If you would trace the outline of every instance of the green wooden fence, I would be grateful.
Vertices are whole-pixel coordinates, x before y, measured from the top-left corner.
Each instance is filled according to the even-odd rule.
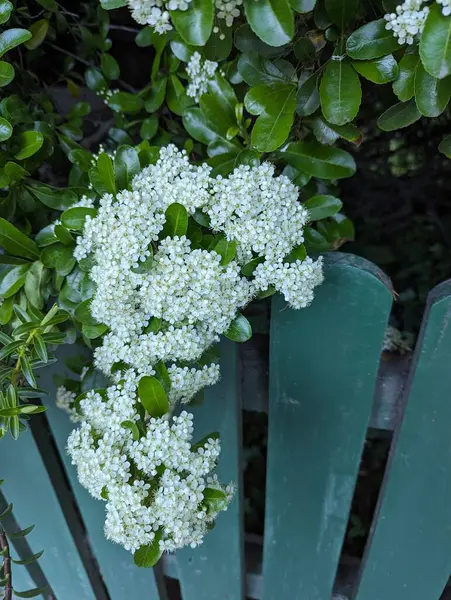
[[[16,549],[19,556],[45,548],[45,554],[29,572],[23,567],[14,568],[16,589],[49,583],[50,591],[45,597],[61,600],[169,600],[180,598],[184,600],[329,600],[334,596],[356,600],[440,600],[451,572],[451,283],[443,283],[430,293],[418,342],[400,400],[396,402],[401,387],[395,375],[380,376],[381,346],[392,303],[390,283],[374,265],[350,255],[334,254],[326,260],[325,282],[318,290],[312,307],[298,311],[286,310],[282,299],[276,297],[271,309],[269,377],[269,425],[265,533],[262,543],[245,535],[243,525],[243,490],[241,472],[241,408],[268,393],[259,388],[258,365],[243,363],[243,347],[227,342],[222,345],[222,382],[207,391],[204,405],[194,408],[197,437],[219,429],[223,448],[219,477],[237,482],[238,492],[229,510],[221,516],[201,547],[166,556],[154,571],[134,568],[131,555],[103,538],[103,504],[92,499],[79,484],[64,448],[71,426],[67,416],[48,400],[47,427],[37,426],[15,442],[8,438],[1,441],[1,477],[5,479],[1,501],[14,503],[13,517],[21,529],[34,522],[35,530]],[[395,429],[385,476],[364,557],[360,564],[348,563],[341,551],[368,425]],[[40,386],[55,391],[51,373],[64,369],[61,361],[41,376]],[[180,591],[172,592],[174,578],[179,581]]]

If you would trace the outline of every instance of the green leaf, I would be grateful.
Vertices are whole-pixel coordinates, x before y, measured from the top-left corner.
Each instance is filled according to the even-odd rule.
[[[58,5],[57,5],[55,0],[35,0],[44,8],[52,12],[57,12],[58,10]]]
[[[110,10],[122,7],[127,5],[127,0],[100,0],[102,8],[106,10]]]
[[[384,131],[391,131],[403,128],[409,126],[421,118],[421,114],[418,109],[413,99],[407,102],[395,104],[387,110],[378,118],[377,123],[380,129]]]
[[[357,61],[353,62],[354,69],[361,75],[373,83],[380,84],[386,83],[394,80],[397,78],[399,70],[398,65],[392,54],[370,61]]]
[[[249,24],[258,37],[270,46],[281,46],[290,42],[294,34],[294,18],[292,10],[288,0],[244,0],[245,13]]]
[[[305,247],[303,243],[293,249],[284,259],[284,262],[291,263],[298,261],[296,260],[301,260],[301,261],[305,260],[307,256],[307,252]]]
[[[212,511],[216,513],[217,512],[227,509],[227,497],[225,493],[221,490],[213,488],[206,488],[203,493],[204,500]]]
[[[162,552],[160,548],[159,543],[162,538],[162,534],[161,530],[158,530],[155,535],[155,537],[151,544],[144,545],[137,549],[134,553],[134,562],[136,566],[148,568],[153,567],[157,563],[161,556]]]
[[[3,87],[7,85],[14,79],[15,73],[14,67],[9,63],[4,61],[0,61],[0,87]]]
[[[10,123],[5,119],[1,117],[0,118],[0,142],[2,142],[10,138],[12,134],[13,129]]]
[[[82,334],[88,339],[96,339],[103,335],[108,330],[108,326],[103,324],[95,325],[90,325],[82,324]]]
[[[24,288],[27,299],[34,307],[40,310],[44,308],[43,286],[48,280],[49,273],[48,272],[40,261],[37,261],[32,264],[27,273]]]
[[[314,74],[307,78],[298,88],[296,100],[296,112],[301,116],[308,116],[314,113],[320,107],[320,97],[318,87],[319,72]]]
[[[28,383],[31,387],[37,387],[36,379],[35,378],[29,361],[27,357],[25,355],[21,357],[20,358],[20,366],[23,374]]]
[[[74,231],[82,231],[84,227],[86,219],[88,216],[92,219],[96,217],[97,213],[97,209],[93,208],[85,207],[73,207],[75,208],[70,208],[62,213],[61,217],[61,221],[64,226],[68,229]]]
[[[78,305],[76,309],[74,314],[75,318],[83,324],[90,325],[98,325],[99,323],[93,317],[90,310],[91,300],[86,300]]]
[[[46,206],[55,210],[64,211],[77,201],[78,197],[73,191],[67,188],[54,188],[50,186],[33,182],[27,189],[41,202]]]
[[[417,68],[415,74],[415,79],[414,84],[416,105],[420,113],[427,117],[437,117],[444,111],[451,97],[451,76],[444,79],[438,79],[430,75],[424,68],[421,62],[418,62]]]
[[[186,234],[188,226],[188,214],[186,208],[182,205],[178,203],[173,203],[166,209],[165,213],[166,221],[161,235],[163,240],[166,236],[173,237],[177,236],[180,237]]]
[[[0,217],[0,245],[8,252],[13,255],[34,260],[39,258],[39,249],[35,243],[31,239],[21,232],[13,225],[4,219]]]
[[[259,152],[269,152],[275,150],[283,144],[289,135],[294,119],[294,114],[296,106],[296,88],[293,86],[289,86],[276,83],[272,89],[265,86],[259,86],[251,89],[246,96],[245,100],[246,106],[251,114],[256,114],[256,109],[261,113],[252,130],[251,139],[252,144]]]
[[[304,14],[314,11],[317,1],[318,0],[290,0],[290,3],[293,9],[297,12]]]
[[[147,273],[152,269],[153,263],[153,250],[151,245],[150,244],[148,249],[150,253],[150,255],[136,267],[132,267],[131,269],[133,273],[139,274],[143,274]]]
[[[235,258],[236,252],[236,242],[233,240],[229,241],[225,238],[221,238],[216,245],[214,249],[221,257],[221,265],[225,266],[231,262]]]
[[[13,539],[16,539],[27,536],[34,528],[34,524],[30,526],[17,532],[12,533],[8,533],[8,536]]]
[[[14,8],[12,3],[6,0],[2,0],[1,2],[0,0],[0,24],[2,24],[8,21],[10,17],[11,13],[13,9]]]
[[[319,195],[309,198],[304,204],[305,208],[308,208],[310,220],[315,221],[329,217],[340,211],[342,207],[342,201],[335,197],[328,195]]]
[[[293,50],[296,57],[301,63],[305,63],[312,64],[316,59],[316,52],[315,47],[311,40],[307,37],[303,37],[298,39],[297,39],[293,47]]]
[[[349,63],[342,60],[335,60],[333,56],[326,66],[325,72],[321,80],[320,89],[320,97],[323,114],[327,121],[333,124],[339,125],[343,125],[353,120],[358,112],[362,95],[359,77]]]
[[[368,60],[378,58],[392,53],[401,47],[391,31],[386,29],[386,23],[385,19],[380,19],[366,24],[361,27],[352,33],[348,39],[346,45],[347,53],[351,58],[361,60]]]
[[[233,40],[232,27],[227,27],[224,20],[216,19],[215,25],[220,29],[217,33],[212,32],[209,39],[204,47],[204,55],[209,60],[219,62],[227,59],[232,50],[233,44]]]
[[[116,153],[114,161],[114,171],[117,190],[130,189],[132,178],[140,172],[141,168],[138,153],[133,147],[124,145],[119,147]]]
[[[48,362],[48,355],[45,343],[41,336],[37,334],[36,334],[33,339],[34,347],[38,356],[40,360],[46,363]]]
[[[426,71],[435,78],[442,79],[451,74],[451,18],[442,14],[442,8],[438,3],[433,3],[430,7],[428,15],[421,35],[419,49],[421,60]]]
[[[49,27],[49,21],[46,19],[42,19],[31,24],[29,31],[32,35],[31,39],[25,42],[25,47],[30,50],[34,50],[40,46],[46,38]]]
[[[191,0],[186,11],[178,10],[170,11],[172,23],[177,31],[185,42],[190,45],[197,46],[201,46],[205,45],[210,36],[213,28],[214,6],[213,0]]]
[[[150,113],[151,113],[159,109],[162,104],[164,100],[166,92],[167,82],[167,76],[159,74],[153,81],[151,89],[148,95],[145,100],[145,110]]]
[[[153,114],[152,116],[144,120],[141,125],[140,132],[140,136],[142,139],[149,140],[153,138],[157,134],[159,124],[157,115]]]
[[[252,276],[255,270],[258,265],[264,262],[264,257],[257,257],[253,259],[252,259],[241,268],[241,272],[244,276],[248,277]]]
[[[103,153],[98,157],[97,164],[97,169],[100,177],[104,185],[107,192],[111,194],[116,194],[116,188],[114,172],[112,159],[105,153]]]
[[[414,95],[414,89],[415,73],[419,60],[419,56],[415,54],[405,54],[402,58],[399,64],[399,70],[397,79],[393,82],[393,90],[400,101],[405,102],[411,99]]]
[[[349,177],[355,173],[356,167],[353,157],[347,152],[337,148],[330,148],[313,141],[302,141],[288,144],[283,150],[278,152],[278,156],[287,163],[292,165],[311,176],[323,179],[337,179]]]
[[[251,325],[244,315],[239,312],[232,322],[227,330],[224,334],[227,338],[233,341],[238,342],[244,342],[250,339],[252,335],[252,329]]]
[[[161,417],[168,412],[169,408],[168,398],[163,386],[157,378],[152,376],[143,376],[138,383],[138,395],[141,403],[147,412],[152,417]]]
[[[307,227],[304,231],[304,244],[308,253],[323,252],[329,250],[329,244],[326,238],[320,233],[312,227]]]
[[[449,158],[451,158],[451,135],[448,135],[441,141],[438,147],[438,150],[442,153]]]
[[[120,113],[135,113],[140,111],[144,107],[144,103],[141,97],[137,95],[132,94],[128,92],[118,91],[108,98],[108,106],[113,110]]]
[[[122,428],[129,429],[132,433],[133,440],[135,441],[139,440],[140,436],[139,430],[138,427],[135,422],[131,421],[123,421],[121,424]]]
[[[344,29],[351,19],[355,18],[359,4],[359,0],[325,0],[325,8],[329,17],[340,29]]]
[[[0,35],[0,57],[15,47],[29,40],[33,36],[30,32],[25,29],[15,28],[4,31]]]
[[[47,591],[48,591],[48,586],[44,587],[31,589],[23,592],[18,592],[18,591],[14,589],[14,595],[20,598],[33,598],[38,596],[41,595]]]
[[[0,359],[2,360],[7,357],[14,353],[18,348],[22,346],[24,342],[21,340],[16,340],[4,346],[0,352]]]
[[[15,158],[18,160],[24,160],[39,151],[44,142],[44,137],[42,133],[35,131],[26,131],[19,134],[14,140],[14,144]]]
[[[108,89],[108,85],[102,74],[98,69],[90,68],[86,70],[84,75],[86,84],[91,91],[98,92]]]
[[[41,262],[48,268],[54,268],[58,274],[64,276],[69,274],[72,270],[76,263],[76,261],[73,255],[73,247],[66,246],[62,244],[57,243],[43,249],[41,256]]]
[[[241,76],[248,85],[253,86],[264,84],[282,83],[286,84],[292,82],[293,77],[282,70],[275,64],[257,52],[250,52],[241,55],[238,61],[238,70]]]
[[[32,555],[26,559],[22,560],[18,560],[12,559],[12,562],[18,565],[28,565],[35,561],[37,561],[42,555],[44,551],[44,550]]]
[[[100,58],[102,72],[107,78],[111,80],[117,80],[120,76],[120,68],[116,60],[111,54],[103,53]]]
[[[74,149],[69,152],[68,157],[71,162],[76,165],[84,172],[88,172],[92,168],[93,164],[93,157],[91,153],[85,150],[80,148],[81,149]]]

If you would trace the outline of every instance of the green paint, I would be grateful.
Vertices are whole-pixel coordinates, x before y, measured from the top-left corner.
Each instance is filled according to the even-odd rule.
[[[396,432],[379,506],[376,511],[378,516],[364,561],[365,565],[355,600],[435,600],[440,597],[451,572],[451,404],[450,400],[451,378],[451,285],[448,281],[434,289],[430,294],[422,328],[413,361],[410,380],[405,389],[405,413]]]
[[[367,261],[343,254],[336,254],[327,259],[325,270],[325,282],[316,292],[316,297],[311,307],[297,311],[286,309],[284,299],[278,296],[273,302],[270,347],[270,396],[268,462],[263,574],[263,600],[330,600],[371,407],[384,332],[393,298],[380,273]]]

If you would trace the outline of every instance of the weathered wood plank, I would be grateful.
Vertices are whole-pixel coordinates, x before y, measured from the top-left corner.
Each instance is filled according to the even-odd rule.
[[[236,497],[226,512],[219,515],[214,529],[206,536],[203,544],[195,549],[186,548],[176,554],[176,558],[182,591],[183,600],[242,600],[244,596],[244,567],[243,554],[242,497],[240,454],[241,446],[241,405],[238,390],[239,379],[237,359],[238,349],[236,344],[226,340],[221,345],[221,380],[217,385],[206,389],[204,405],[192,408],[195,418],[195,438],[200,439],[205,435],[214,431],[220,431],[222,450],[218,471],[221,481],[235,481],[237,485]]]
[[[370,540],[364,562],[365,566],[355,599],[361,600],[438,600],[451,573],[451,404],[450,400],[451,380],[451,282],[446,282],[433,290],[429,297],[404,399],[404,417],[396,432]]]
[[[44,553],[40,560],[40,565],[57,597],[66,600],[95,600],[95,596],[49,477],[31,432],[27,431],[20,436],[19,440],[15,441],[8,435],[1,442],[1,474],[5,481],[2,487],[5,496],[14,506],[14,516],[22,528],[35,524],[35,529],[27,536],[27,540],[34,554],[43,549]]]
[[[76,353],[77,349],[69,346],[58,350],[58,362],[42,372],[40,386],[51,393],[45,402],[48,407],[47,416],[56,444],[58,448],[87,531],[91,547],[97,560],[99,569],[109,593],[111,600],[122,600],[126,598],[139,598],[145,600],[163,600],[164,596],[160,595],[153,570],[137,568],[133,563],[133,556],[120,546],[106,540],[103,532],[104,516],[104,504],[93,498],[88,493],[78,482],[75,468],[71,463],[70,458],[65,450],[67,439],[74,426],[69,419],[68,415],[56,407],[55,402],[56,387],[53,381],[53,376],[57,373],[62,376],[67,370],[64,365],[64,359]]]
[[[365,435],[370,414],[383,337],[392,301],[392,297],[382,275],[372,264],[349,255],[337,254],[326,259],[324,284],[318,288],[312,307],[297,311],[286,309],[283,299],[278,297],[273,301],[270,346],[270,401],[265,533],[263,571],[263,600],[330,600]]]

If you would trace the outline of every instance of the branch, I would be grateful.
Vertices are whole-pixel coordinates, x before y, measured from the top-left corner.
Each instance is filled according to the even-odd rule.
[[[4,595],[3,600],[12,600],[12,596],[13,588],[12,583],[11,560],[10,552],[9,547],[9,543],[6,534],[3,529],[0,533],[0,550],[3,556],[3,565],[4,577],[6,580],[5,587],[5,591]]]

